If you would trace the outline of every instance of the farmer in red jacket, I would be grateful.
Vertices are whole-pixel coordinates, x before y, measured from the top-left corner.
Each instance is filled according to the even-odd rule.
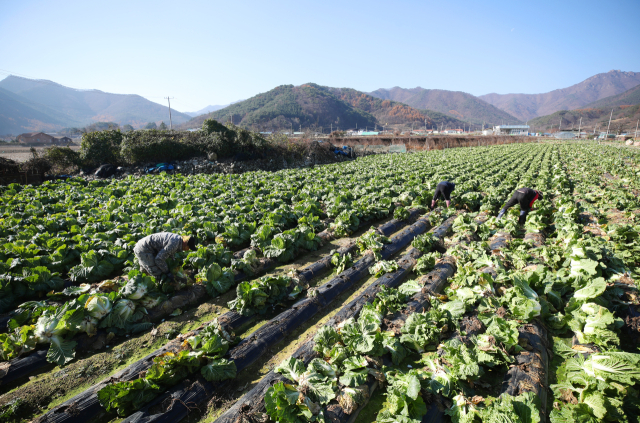
[[[521,226],[525,223],[527,214],[531,211],[534,201],[544,198],[541,192],[530,188],[520,188],[514,192],[512,196],[498,214],[498,221],[502,217],[509,208],[519,203],[521,209],[518,222]]]

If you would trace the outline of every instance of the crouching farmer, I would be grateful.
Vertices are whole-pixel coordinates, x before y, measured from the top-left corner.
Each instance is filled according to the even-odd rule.
[[[455,183],[447,181],[442,181],[437,185],[431,204],[432,211],[437,201],[441,198],[445,201],[447,208],[450,206],[451,197],[451,193],[455,190]]]
[[[173,276],[168,267],[166,260],[173,256],[177,252],[181,250],[184,251],[195,250],[197,241],[195,237],[191,236],[182,236],[177,234],[166,232],[159,232],[143,238],[137,242],[134,248],[134,252],[143,271],[159,279],[164,276],[172,282]]]
[[[520,215],[518,221],[519,225],[524,225],[528,214],[531,210],[535,201],[543,198],[543,194],[539,191],[528,188],[520,188],[514,192],[512,196],[500,211],[497,217],[499,221],[509,208],[518,204],[520,205]]]

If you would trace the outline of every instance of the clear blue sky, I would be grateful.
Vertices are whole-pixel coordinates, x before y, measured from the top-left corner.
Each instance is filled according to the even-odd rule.
[[[349,87],[364,91],[395,86],[433,88],[464,91],[476,95],[491,93],[538,93],[573,85],[595,74],[615,69],[640,72],[640,32],[633,22],[640,14],[640,1],[367,1],[140,1],[62,1],[0,0],[0,79],[10,73],[53,81],[75,88],[93,88],[116,93],[136,93],[159,103],[167,94],[176,98],[172,103],[179,111],[195,111],[209,104],[223,104],[250,97],[279,85],[312,82],[333,87]]]

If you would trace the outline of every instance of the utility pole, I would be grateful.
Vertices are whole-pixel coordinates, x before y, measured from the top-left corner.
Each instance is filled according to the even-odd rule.
[[[578,137],[579,140],[581,137],[580,132],[582,117],[581,115],[579,126]]]
[[[638,123],[640,123],[640,119],[639,121],[638,119],[635,133],[634,139],[637,139],[638,127]]]
[[[168,100],[169,111],[170,119],[170,130],[172,130],[172,121],[171,114],[170,99],[174,99],[170,97],[168,97],[164,98]]]
[[[608,138],[608,134],[610,126],[612,116],[613,108],[610,115],[609,123],[608,124],[607,131],[605,137],[605,142]]]
[[[560,118],[559,129],[559,133],[561,131],[561,127],[562,117]]]

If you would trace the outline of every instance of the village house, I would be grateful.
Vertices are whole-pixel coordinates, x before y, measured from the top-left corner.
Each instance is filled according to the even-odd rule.
[[[18,136],[17,139],[20,144],[37,145],[64,145],[72,141],[70,138],[65,136],[60,138],[57,138],[42,132],[33,132],[31,133],[25,133]]]

